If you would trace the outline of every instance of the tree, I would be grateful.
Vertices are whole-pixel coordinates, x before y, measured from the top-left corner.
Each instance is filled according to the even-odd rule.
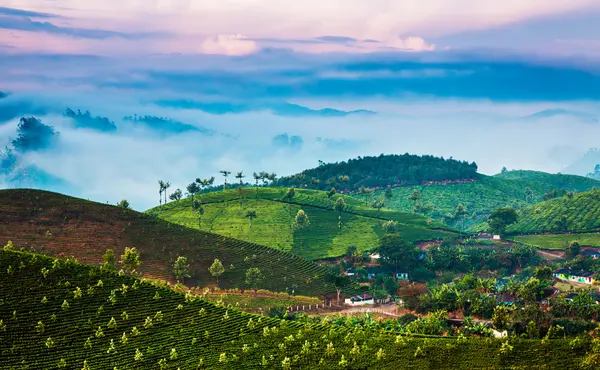
[[[310,221],[308,216],[305,212],[304,210],[300,209],[297,213],[297,214],[294,221],[294,227],[297,229],[301,229],[309,225]]]
[[[577,241],[572,241],[568,247],[567,246],[565,255],[569,258],[575,258],[581,251],[581,246],[579,242]]]
[[[169,183],[168,181],[164,183],[165,202],[166,205],[167,201],[167,194],[168,194],[167,192],[168,188],[172,187],[171,186],[170,181]]]
[[[178,256],[174,264],[173,270],[176,277],[178,281],[181,280],[183,281],[184,278],[190,277],[189,270],[189,266],[187,258],[183,256]]]
[[[203,206],[201,202],[200,202],[197,207],[198,217],[198,225],[200,226],[201,224],[202,218],[205,212],[204,206]]]
[[[493,233],[501,235],[505,233],[507,227],[517,222],[518,218],[518,214],[513,208],[507,207],[503,207],[497,209],[491,213],[487,221],[490,229]]]
[[[227,178],[231,173],[231,171],[224,170],[220,170],[222,171],[218,171],[223,175],[224,179],[224,189],[228,188],[227,187]]]
[[[416,209],[416,202],[421,198],[421,194],[420,193],[417,189],[413,189],[412,193],[409,197],[409,201],[410,199],[413,203],[413,209]]]
[[[525,198],[527,202],[531,202],[534,198],[534,194],[531,188],[530,187],[526,187],[525,192]]]
[[[336,290],[337,296],[337,302],[339,305],[341,290],[342,292],[343,287],[347,285],[349,282],[348,278],[345,276],[338,275],[332,274],[327,274],[325,277],[325,281],[334,285]]]
[[[385,234],[380,240],[379,250],[380,258],[380,262],[382,266],[392,268],[396,274],[400,270],[408,270],[417,265],[418,261],[418,257],[419,249],[412,244],[407,242],[397,234]]]
[[[235,177],[237,179],[239,179],[240,185],[244,186],[243,185],[243,178],[247,177],[243,174],[243,171],[240,171],[239,173],[238,171]]]
[[[111,271],[116,269],[116,256],[113,250],[108,248],[103,256],[103,261],[102,267],[106,269]]]
[[[377,215],[379,216],[381,210],[385,205],[384,201],[381,198],[380,200],[376,200],[372,202],[371,206],[376,209],[378,210],[378,211]]]
[[[501,172],[502,173],[504,174],[505,173],[508,171],[506,167],[502,167]]]
[[[257,214],[255,210],[248,210],[246,213],[245,218],[248,218],[250,222],[250,228],[252,228],[253,218],[254,220],[257,216]]]
[[[213,263],[209,268],[209,272],[210,272],[212,276],[216,278],[217,285],[218,287],[219,281],[219,277],[223,274],[225,270],[220,260],[219,259],[215,259]]]
[[[455,219],[460,219],[462,216],[461,229],[462,230],[464,230],[464,227],[466,216],[468,213],[466,207],[461,203],[459,203],[456,208],[455,211],[455,216],[454,214]]]
[[[390,220],[383,223],[382,228],[385,234],[395,234],[397,230],[397,226],[398,224],[396,221]]]
[[[256,195],[257,198],[258,196],[258,189],[259,185],[258,184],[259,180],[263,179],[264,178],[263,176],[264,172],[256,173],[258,172],[253,172],[253,175],[252,175],[255,181]]]
[[[124,209],[128,209],[130,208],[130,204],[126,199],[122,199],[117,205],[119,207]]]
[[[296,191],[294,187],[289,187],[291,188],[288,188],[284,196],[284,197],[287,201],[288,202],[290,215],[291,215],[291,202],[294,197],[296,193]]]
[[[252,289],[256,292],[257,289],[264,279],[264,276],[259,268],[249,268],[246,272],[246,274],[245,283]]]
[[[161,180],[158,180],[159,188],[159,204],[162,205],[162,194],[165,189],[165,182]]]
[[[196,182],[191,182],[186,188],[187,191],[190,196],[191,194],[191,199],[192,209],[194,205],[194,195],[198,193],[201,190]]]
[[[391,188],[389,187],[388,187],[385,192],[385,198],[389,200],[393,198],[393,192]]]
[[[510,325],[510,312],[511,312],[509,307],[503,305],[495,306],[493,313],[492,318],[493,327],[500,331],[508,329]]]
[[[336,190],[333,186],[327,193],[328,199],[331,199],[332,196],[336,194]]]
[[[182,197],[182,193],[181,189],[176,189],[173,193],[169,195],[169,198],[174,201],[177,201],[181,199]]]
[[[140,255],[135,247],[130,248],[126,247],[123,255],[121,255],[120,262],[123,267],[127,272],[132,273],[141,265],[140,259]]]
[[[334,210],[338,211],[339,213],[339,218],[338,216],[339,221],[338,226],[340,231],[341,231],[342,225],[342,212],[345,210],[346,206],[344,199],[340,197],[341,198],[337,198],[336,202],[334,204]]]

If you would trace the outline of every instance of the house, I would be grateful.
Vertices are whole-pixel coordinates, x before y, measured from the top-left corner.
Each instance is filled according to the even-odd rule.
[[[373,296],[370,295],[365,293],[365,294],[354,296],[350,298],[345,299],[345,303],[351,305],[362,305],[375,304]]]
[[[515,305],[516,301],[517,303],[517,298],[509,294],[503,293],[504,294],[500,294],[496,295],[496,300],[497,300],[499,304],[501,304],[509,306]]]
[[[596,250],[592,249],[584,249],[586,250],[582,250],[579,254],[580,255],[587,258],[597,259],[600,258],[600,252]]]
[[[397,272],[395,275],[396,279],[399,279],[408,280],[408,272]]]
[[[501,240],[501,236],[499,235],[493,235],[492,240],[495,240],[499,241]]]
[[[479,233],[478,235],[478,239],[483,240],[491,240],[492,238],[492,234],[486,233]]]
[[[380,254],[378,253],[373,253],[375,254],[371,254],[368,256],[372,259],[376,260],[380,259]]]
[[[593,273],[588,271],[573,271],[570,269],[565,268],[561,268],[553,272],[553,277],[560,280],[578,283],[587,284],[592,284],[594,281],[593,277]]]

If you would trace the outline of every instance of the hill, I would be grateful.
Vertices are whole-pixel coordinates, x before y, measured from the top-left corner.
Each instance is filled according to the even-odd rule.
[[[401,336],[369,325],[349,327],[307,324],[258,316],[223,307],[219,307],[190,295],[185,295],[126,276],[120,276],[68,260],[59,260],[28,253],[0,250],[0,332],[0,353],[3,369],[116,369],[252,369],[267,368],[322,369],[343,368],[354,369],[427,368],[450,369],[499,368],[579,368],[587,349],[587,345],[571,346],[566,339],[551,340],[544,344],[538,340],[510,339],[510,345],[495,339]]]
[[[478,175],[475,181],[456,183],[436,184],[408,187],[398,187],[392,189],[392,197],[386,201],[386,207],[406,211],[413,211],[415,204],[424,206],[423,214],[436,220],[443,221],[448,213],[454,215],[457,205],[461,204],[466,207],[468,213],[465,222],[465,227],[484,222],[489,214],[494,210],[500,207],[509,206],[516,208],[522,208],[544,200],[545,195],[561,189],[580,192],[590,190],[600,185],[599,181],[579,176],[571,175],[551,174],[533,171],[510,171],[494,176]],[[416,189],[421,197],[416,201],[409,199]],[[375,191],[375,197],[385,197],[384,191]],[[531,189],[530,198],[527,197],[527,188]],[[450,219],[450,225],[460,224]]]
[[[508,228],[508,232],[515,234],[527,234],[557,232],[579,232],[577,233],[600,231],[600,189],[566,196],[547,201],[522,209],[519,213],[518,222]],[[565,216],[567,222],[563,225],[559,225],[562,216]]]
[[[215,258],[221,259],[226,271],[219,279],[220,286],[225,288],[232,287],[245,288],[245,274],[248,268],[255,267],[261,270],[265,278],[260,288],[281,292],[294,290],[295,294],[318,296],[336,291],[333,286],[323,281],[327,270],[299,257],[270,248],[172,224],[146,214],[49,192],[36,190],[0,190],[0,203],[2,207],[0,214],[0,243],[4,246],[10,239],[17,248],[32,248],[58,256],[74,256],[84,263],[100,263],[107,248],[114,249],[118,257],[126,247],[136,247],[140,253],[142,265],[138,270],[148,276],[172,280],[173,263],[178,256],[186,256],[190,264],[191,278],[185,283],[202,286],[214,285],[215,279],[208,270]]]
[[[228,190],[197,195],[194,200],[202,202],[204,213],[200,220],[198,211],[192,208],[192,202],[190,198],[179,200],[147,211],[147,213],[177,224],[244,240],[289,252],[308,259],[316,259],[339,256],[345,254],[349,247],[354,246],[364,251],[378,247],[379,237],[383,234],[382,225],[385,220],[393,220],[398,222],[397,231],[408,241],[430,240],[449,237],[455,235],[448,227],[436,222],[429,222],[426,217],[385,209],[377,210],[366,206],[360,201],[351,197],[336,194],[329,198],[326,192],[314,190],[296,189],[294,198],[285,200],[286,188],[261,188],[251,189],[246,187],[241,204],[239,190]],[[293,227],[295,217],[301,208],[308,217],[310,223],[302,228]],[[346,206],[342,214],[331,207],[340,198],[345,201]],[[256,218],[252,220],[252,226],[246,216],[249,210],[256,211]],[[342,226],[340,231],[338,223],[341,214]]]
[[[457,181],[477,178],[477,164],[431,156],[421,156],[406,154],[402,155],[387,155],[360,157],[346,161],[325,164],[321,163],[319,167],[307,170],[293,176],[283,177],[277,181],[277,185],[327,190],[334,186],[338,191],[349,192],[357,192],[361,187],[378,188],[385,188],[389,186],[403,186],[416,185],[432,181]]]

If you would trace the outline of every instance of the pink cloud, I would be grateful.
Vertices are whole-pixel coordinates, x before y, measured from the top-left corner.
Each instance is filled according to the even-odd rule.
[[[209,37],[206,38],[200,47],[201,52],[208,54],[239,55],[251,54],[259,49],[258,44],[254,41],[248,40],[247,37],[240,34],[222,34]]]

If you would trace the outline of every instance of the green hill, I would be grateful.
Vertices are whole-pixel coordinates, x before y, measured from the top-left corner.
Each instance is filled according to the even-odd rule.
[[[145,275],[173,281],[173,264],[178,256],[186,256],[190,264],[191,277],[185,284],[205,286],[216,284],[208,269],[216,257],[220,259],[226,269],[218,282],[222,288],[245,288],[245,273],[249,267],[259,268],[266,277],[259,288],[282,292],[286,291],[308,296],[319,296],[336,291],[333,286],[324,282],[327,269],[299,257],[267,247],[173,224],[146,214],[50,192],[35,190],[0,190],[0,244],[4,246],[10,239],[18,249],[33,247],[37,250],[57,256],[75,256],[83,263],[101,264],[103,255],[108,247],[114,250],[119,257],[126,247],[136,247],[141,255],[142,265],[138,270]]]
[[[436,222],[429,222],[427,218],[411,214],[383,209],[379,211],[366,206],[359,200],[339,194],[334,195],[329,199],[326,192],[313,190],[297,189],[294,197],[288,203],[284,197],[287,188],[246,188],[240,205],[240,193],[236,190],[228,190],[203,194],[195,197],[203,203],[204,214],[200,221],[197,211],[192,208],[192,200],[188,198],[148,210],[148,214],[155,215],[170,222],[264,245],[286,251],[308,259],[342,256],[352,245],[364,251],[377,247],[379,237],[383,234],[382,225],[385,220],[393,220],[398,222],[398,231],[405,239],[412,241],[437,239],[456,235],[448,227]],[[300,209],[304,210],[310,221],[309,225],[300,229],[293,226],[295,216]],[[332,205],[339,198],[344,199],[346,206],[342,214],[332,209]],[[255,210],[257,216],[250,227],[249,219],[245,217],[249,210]],[[341,232],[338,223],[341,214],[342,220]]]
[[[531,234],[536,233],[559,232],[594,232],[600,230],[600,190],[596,190],[576,194],[571,196],[565,196],[540,203],[526,208],[520,211],[517,223],[509,227],[508,232],[513,233]],[[558,225],[563,215],[566,217],[566,223],[562,226]]]
[[[451,183],[424,185],[409,187],[397,187],[392,189],[393,197],[385,202],[387,207],[404,211],[413,211],[415,201],[408,199],[416,188],[422,197],[417,202],[431,208],[424,210],[424,215],[441,222],[449,212],[453,215],[458,204],[463,204],[466,208],[468,213],[465,223],[466,227],[484,222],[489,214],[497,208],[507,206],[522,208],[544,200],[544,195],[549,193],[556,189],[581,192],[589,190],[600,185],[598,181],[580,176],[553,174],[531,171],[511,171],[495,176],[478,175],[477,180],[457,183]],[[375,197],[384,198],[384,190],[375,191]],[[526,188],[532,189],[531,199],[526,199]],[[355,197],[361,197],[357,193]]]
[[[511,339],[508,346],[500,340],[477,338],[458,339],[447,337],[430,338],[397,336],[382,329],[358,325],[353,327],[312,325],[257,316],[229,308],[219,307],[205,301],[126,276],[120,276],[71,261],[54,259],[28,253],[0,250],[0,366],[4,369],[301,369],[411,369],[540,368],[579,369],[589,346],[571,346],[569,339],[552,340],[545,343],[538,340]]]
[[[346,161],[331,163],[322,163],[317,167],[291,176],[283,177],[277,181],[278,185],[287,187],[292,186],[303,188],[307,187],[315,189],[328,190],[333,187],[340,191],[358,191],[361,187],[376,188],[384,188],[388,186],[401,186],[416,185],[431,181],[439,181],[472,179],[477,177],[477,164],[440,157],[411,155],[407,153],[403,155],[385,155],[360,157]]]

